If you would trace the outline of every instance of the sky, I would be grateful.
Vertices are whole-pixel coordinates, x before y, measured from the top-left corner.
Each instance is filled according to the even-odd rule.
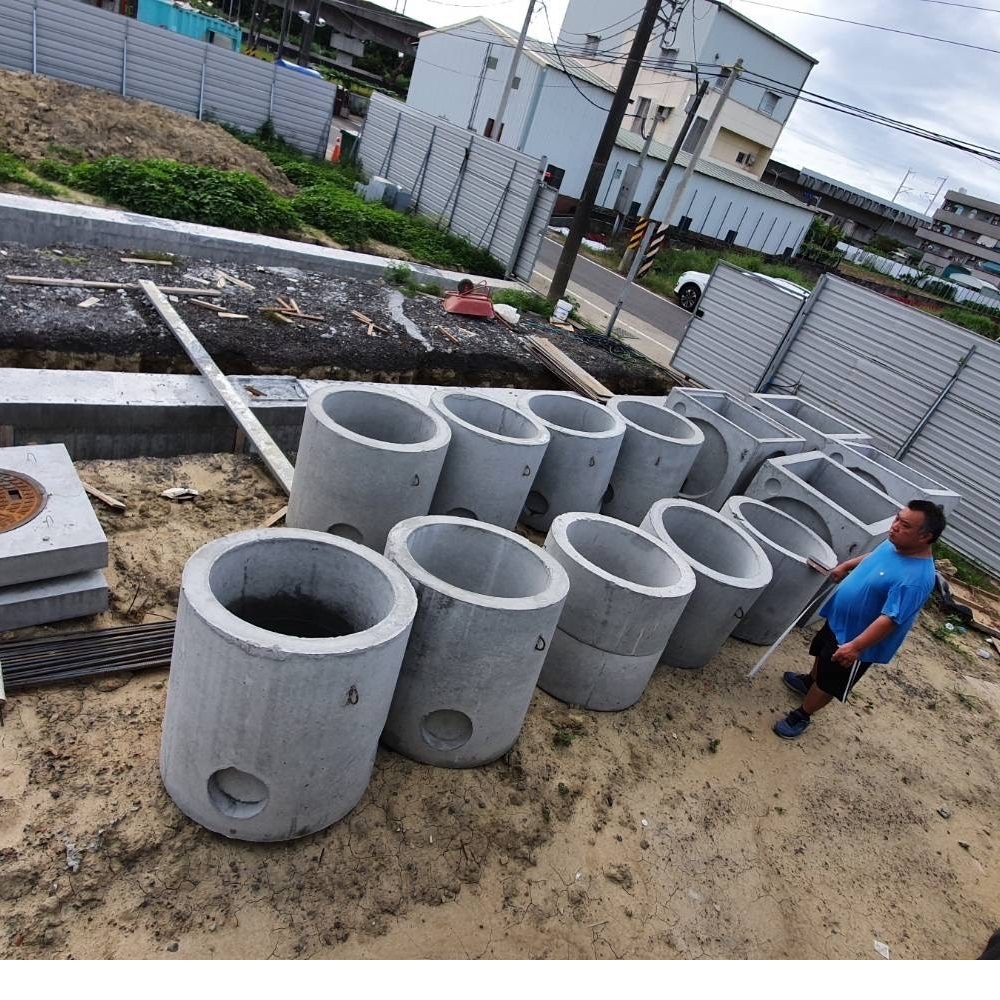
[[[807,80],[806,90],[962,141],[1000,151],[1000,0],[766,0],[725,0],[737,11],[820,61]],[[936,192],[965,187],[970,194],[1000,203],[1000,163],[799,101],[784,129],[773,158],[792,166],[807,168],[888,200],[894,198],[898,203],[925,213]],[[377,0],[381,5],[438,27],[481,15],[513,28],[521,28],[529,0],[452,0]],[[557,35],[568,0],[545,0],[537,5],[529,35],[548,41]],[[624,17],[633,6],[637,17],[643,0],[608,0],[610,20]],[[826,19],[837,18],[896,29],[892,32]],[[908,32],[965,44],[957,45],[897,33]],[[705,0],[687,0],[697,6],[705,6]]]

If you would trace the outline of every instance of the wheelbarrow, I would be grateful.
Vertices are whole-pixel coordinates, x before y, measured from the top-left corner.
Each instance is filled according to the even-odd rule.
[[[481,318],[494,319],[495,314],[491,296],[491,292],[486,282],[481,282],[476,286],[470,279],[462,279],[459,283],[456,291],[446,293],[443,302],[443,308],[450,313]]]

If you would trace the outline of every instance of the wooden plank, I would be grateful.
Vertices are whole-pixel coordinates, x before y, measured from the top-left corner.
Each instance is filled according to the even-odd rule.
[[[251,291],[255,290],[255,286],[245,281],[234,276],[227,272],[218,268],[216,273],[227,281],[243,289]]]
[[[272,527],[285,518],[289,507],[286,505],[274,513],[263,522],[260,526],[262,529]]]
[[[249,315],[222,311],[217,314],[219,318],[230,319],[246,320],[250,318]]]
[[[214,303],[209,302],[198,298],[191,298],[189,301],[193,304],[200,306],[204,308],[218,312],[223,312],[227,311],[227,307]]]
[[[138,283],[161,317],[167,324],[191,360],[203,375],[208,378],[214,390],[260,454],[264,462],[286,494],[290,494],[295,469],[250,409],[246,402],[183,321],[161,290],[151,281],[143,280]]]
[[[120,262],[124,263],[170,267],[174,266],[174,261],[150,259],[137,257],[121,257]]]
[[[530,336],[525,340],[532,351],[551,371],[569,384],[573,388],[592,399],[605,401],[613,396],[612,392],[546,338],[535,336]]]
[[[97,499],[109,507],[116,510],[126,510],[126,504],[122,501],[96,488],[85,482],[81,481],[84,488],[87,494]]]
[[[460,346],[462,342],[443,327],[438,325],[437,330],[440,334],[453,343]]]
[[[13,275],[7,274],[4,279],[11,283],[55,287],[69,287],[92,288],[112,290],[139,290],[141,284],[99,281],[73,278],[68,279],[42,278],[30,275]],[[214,296],[221,295],[219,291],[212,289],[164,286],[160,286],[160,292],[169,295],[193,295]]]

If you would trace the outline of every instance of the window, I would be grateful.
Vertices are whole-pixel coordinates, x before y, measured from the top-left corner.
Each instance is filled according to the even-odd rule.
[[[521,82],[521,77],[515,76],[512,82],[512,90],[516,90],[520,88],[519,87]]]
[[[756,161],[756,157],[753,153],[747,152],[739,152],[736,157],[736,162],[748,169],[752,167]]]
[[[492,56],[488,56],[486,61],[486,65],[488,70],[493,70],[497,69],[498,65],[498,57]]]
[[[643,132],[645,121],[648,116],[651,103],[650,97],[641,97],[638,101],[633,117],[631,127],[632,132],[641,133]]]
[[[601,40],[600,36],[588,34],[585,41],[583,51],[583,55],[593,55],[597,53]]]
[[[765,91],[761,99],[758,110],[763,114],[772,118],[776,110],[780,99],[778,94],[770,91]]]
[[[694,120],[682,146],[683,152],[693,152],[706,128],[707,124],[707,119],[699,116]]]

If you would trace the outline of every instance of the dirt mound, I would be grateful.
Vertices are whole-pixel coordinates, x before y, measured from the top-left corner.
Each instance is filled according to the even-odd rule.
[[[0,148],[30,162],[71,152],[91,160],[116,154],[135,160],[162,158],[225,170],[241,170],[257,175],[279,194],[291,195],[296,189],[279,169],[263,154],[238,141],[217,125],[197,120],[146,101],[128,98],[42,76],[0,70]]]

